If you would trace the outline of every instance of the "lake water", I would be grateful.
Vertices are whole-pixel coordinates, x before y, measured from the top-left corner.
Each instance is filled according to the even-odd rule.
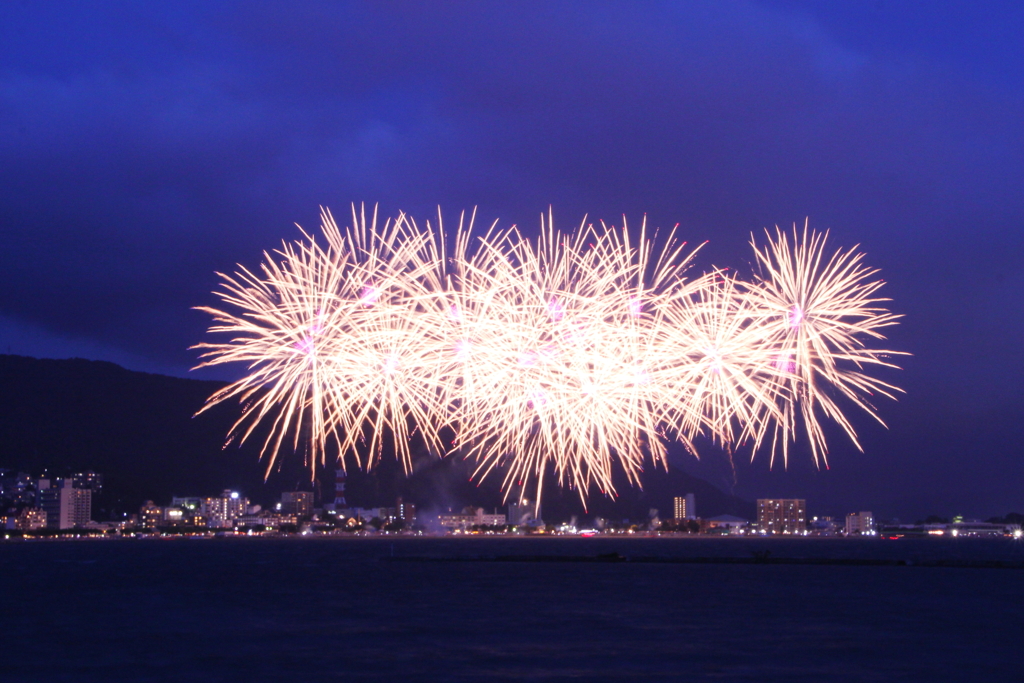
[[[1024,633],[1024,570],[908,566],[462,561],[512,555],[598,555],[616,552],[627,557],[750,557],[767,549],[775,557],[990,560],[1024,561],[1024,544],[1008,540],[682,539],[557,538],[391,539],[225,538],[0,543],[0,594],[4,620],[0,681],[239,681],[784,681],[1024,681],[1020,647]],[[401,561],[411,557],[441,561]]]

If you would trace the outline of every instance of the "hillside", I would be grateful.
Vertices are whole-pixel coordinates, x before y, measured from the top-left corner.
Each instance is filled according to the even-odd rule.
[[[94,507],[96,517],[135,511],[146,498],[166,505],[172,495],[215,495],[225,488],[238,489],[255,502],[266,505],[275,501],[283,490],[310,489],[310,474],[300,455],[284,454],[279,465],[265,481],[257,441],[224,447],[225,435],[240,412],[237,404],[221,405],[197,417],[192,417],[221,383],[133,372],[111,363],[78,359],[52,360],[0,354],[0,467],[38,474],[45,469],[56,476],[89,468],[105,475],[105,491]],[[421,452],[415,458],[413,475],[407,478],[395,461],[385,457],[371,473],[349,472],[348,503],[362,506],[391,505],[398,494],[427,511],[474,505],[492,508],[501,505],[500,478],[493,476],[481,485],[470,481],[471,467],[457,456],[440,460]],[[660,509],[662,517],[670,516],[672,496],[692,491],[697,497],[698,514],[705,516],[728,513],[751,518],[754,505],[727,495],[703,481],[679,471],[647,470],[643,490],[621,483],[618,500],[594,495],[585,514],[575,492],[545,487],[543,516],[551,521],[586,514],[615,518],[646,519],[650,508]],[[317,500],[332,496],[333,472],[317,471]]]

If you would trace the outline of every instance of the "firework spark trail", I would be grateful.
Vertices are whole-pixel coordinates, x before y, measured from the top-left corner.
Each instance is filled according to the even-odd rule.
[[[636,240],[629,230],[585,223],[569,235],[556,230],[549,214],[535,243],[523,238],[515,227],[472,235],[474,216],[461,218],[453,239],[448,241],[439,214],[436,231],[428,221],[424,231],[403,214],[381,227],[353,206],[352,226],[344,231],[323,211],[324,247],[311,235],[266,257],[259,276],[243,268],[233,276],[222,275],[221,300],[238,314],[204,307],[216,320],[211,332],[234,335],[228,342],[200,344],[203,366],[246,362],[250,374],[211,396],[205,408],[235,397],[247,406],[230,433],[243,442],[260,423],[270,426],[260,454],[268,457],[268,473],[282,447],[309,443],[311,464],[325,461],[329,442],[360,466],[371,467],[389,434],[406,471],[410,471],[413,434],[433,453],[457,452],[476,461],[475,479],[504,469],[503,491],[541,489],[547,472],[585,498],[591,486],[612,494],[616,466],[637,486],[646,459],[666,466],[665,438],[679,439],[694,454],[693,439],[700,434],[727,449],[749,441],[755,453],[770,433],[773,459],[780,448],[785,459],[801,425],[816,461],[826,458],[826,443],[818,415],[838,422],[859,448],[854,429],[833,398],[835,392],[878,419],[866,396],[878,393],[890,397],[897,389],[864,373],[869,366],[895,367],[885,359],[895,352],[874,350],[867,345],[897,320],[872,298],[879,286],[853,249],[824,258],[826,235],[778,231],[762,250],[752,241],[760,271],[750,283],[718,270],[689,280],[683,277],[696,252],[670,235],[656,251],[643,225]],[[441,433],[449,428],[455,436],[450,450],[441,446]]]

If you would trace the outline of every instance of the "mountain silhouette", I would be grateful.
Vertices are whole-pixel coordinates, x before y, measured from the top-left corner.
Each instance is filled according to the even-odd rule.
[[[89,469],[104,474],[104,489],[93,505],[95,519],[113,518],[136,511],[146,499],[167,505],[173,495],[215,496],[225,489],[237,490],[262,506],[273,504],[284,490],[315,490],[318,505],[333,499],[334,465],[310,469],[301,453],[283,452],[269,475],[259,453],[263,435],[258,430],[247,443],[225,445],[227,433],[242,411],[236,402],[226,402],[196,416],[206,399],[224,384],[131,371],[109,362],[78,359],[54,360],[0,354],[0,468],[58,476]],[[364,507],[391,506],[399,495],[424,511],[458,510],[465,506],[492,508],[503,506],[502,472],[495,472],[482,482],[471,480],[474,465],[456,454],[440,459],[421,448],[413,453],[413,472],[408,476],[384,444],[383,455],[368,473],[348,463],[347,503]],[[597,515],[611,519],[647,520],[651,509],[658,509],[662,518],[671,517],[672,496],[695,493],[698,514],[705,517],[726,513],[752,519],[755,505],[724,493],[710,484],[678,470],[648,467],[643,476],[643,489],[618,481],[616,498],[591,491],[585,509],[576,491],[558,488],[551,475],[544,489],[542,515],[548,521]]]

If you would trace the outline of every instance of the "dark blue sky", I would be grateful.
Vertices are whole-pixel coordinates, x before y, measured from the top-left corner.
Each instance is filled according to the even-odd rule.
[[[914,353],[892,378],[909,392],[900,402],[880,405],[888,431],[862,420],[865,454],[836,439],[829,471],[815,471],[799,454],[788,470],[768,471],[766,459],[736,463],[737,494],[806,496],[813,515],[861,509],[909,518],[930,512],[984,516],[1024,509],[1024,46],[1024,7],[1018,3],[916,2],[807,3],[806,2],[620,3],[14,3],[0,3],[0,350],[24,355],[108,359],[134,369],[186,376],[208,320],[190,307],[213,302],[214,272],[259,263],[262,251],[299,236],[293,222],[314,229],[320,204],[343,216],[350,201],[379,202],[383,212],[429,216],[439,204],[448,216],[477,205],[481,219],[532,228],[550,204],[560,225],[570,229],[584,216],[674,226],[691,242],[710,241],[699,262],[748,269],[750,232],[809,218],[813,227],[831,230],[835,246],[860,245],[888,283],[884,290],[905,320],[891,335],[893,346]],[[723,487],[733,478],[720,455],[708,450],[702,463],[679,463]]]

